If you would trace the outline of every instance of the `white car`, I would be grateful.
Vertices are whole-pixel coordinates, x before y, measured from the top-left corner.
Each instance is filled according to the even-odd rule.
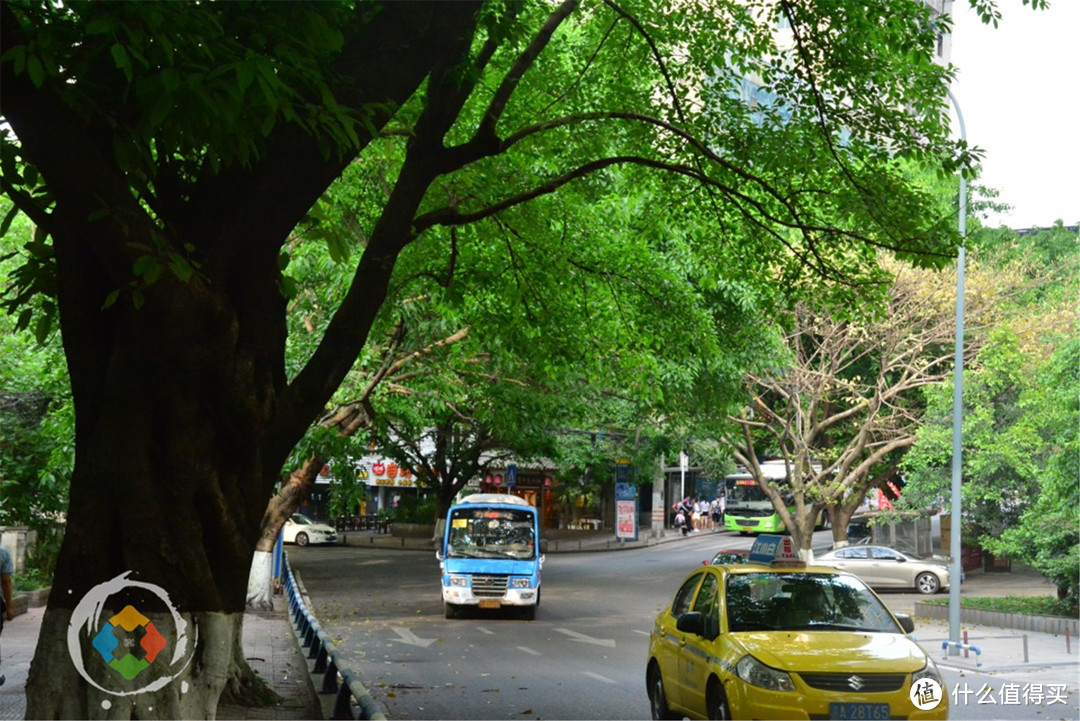
[[[316,522],[304,515],[298,513],[292,515],[286,522],[282,531],[284,543],[294,543],[299,546],[305,546],[311,543],[317,544],[322,543],[337,543],[337,534],[335,529],[328,525]]]

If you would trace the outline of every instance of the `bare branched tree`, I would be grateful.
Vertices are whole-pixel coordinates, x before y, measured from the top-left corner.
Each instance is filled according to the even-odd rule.
[[[740,438],[734,442],[736,460],[752,471],[756,468],[760,449],[786,458],[791,469],[788,488],[780,488],[757,471],[758,483],[774,505],[803,555],[809,557],[813,526],[823,510],[832,521],[834,545],[846,545],[846,524],[868,492],[894,467],[898,454],[915,443],[925,409],[919,389],[945,381],[953,371],[955,328],[955,275],[888,264],[895,277],[886,306],[873,317],[862,319],[843,317],[835,311],[801,302],[792,313],[786,343],[791,359],[774,373],[746,376],[751,402],[747,413],[730,419],[740,430]],[[971,272],[966,310],[965,361],[974,357],[982,341],[982,330],[1000,314],[1000,296],[1016,288],[1020,277],[1006,273],[982,274]],[[789,511],[782,490],[794,497],[794,513]]]

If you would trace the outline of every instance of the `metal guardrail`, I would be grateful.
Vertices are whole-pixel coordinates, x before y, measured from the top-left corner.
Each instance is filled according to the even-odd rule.
[[[942,643],[943,658],[948,659],[947,649],[951,647],[966,651],[974,651],[976,655],[977,667],[982,667],[981,656],[982,652],[980,648],[970,644],[945,640]],[[1027,639],[1025,635],[1024,639],[1025,643],[1025,662],[1026,660],[1026,645]]]
[[[370,530],[379,533],[390,533],[393,523],[391,519],[379,516],[375,514],[367,514],[358,516],[345,516],[334,519],[331,523],[338,532],[353,531],[363,531]]]
[[[307,650],[307,659],[313,663],[312,674],[322,676],[321,686],[316,688],[317,692],[324,695],[335,694],[330,719],[370,719],[376,721],[386,721],[385,713],[352,671],[341,667],[338,651],[314,615],[306,605],[286,557],[281,569],[291,618],[303,648]]]

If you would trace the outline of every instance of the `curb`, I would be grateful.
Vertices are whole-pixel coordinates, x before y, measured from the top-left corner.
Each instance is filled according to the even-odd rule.
[[[30,608],[36,608],[45,606],[51,591],[51,586],[41,589],[37,589],[33,591],[25,591],[13,595],[12,600],[12,605],[16,616],[23,614]]]
[[[291,578],[296,596],[295,601],[286,600],[291,608],[289,625],[298,647],[306,658],[309,686],[316,703],[320,705],[322,719],[353,718],[355,704],[356,718],[386,721],[386,713],[360,680],[358,674],[350,669],[337,667],[337,653],[328,638],[322,635],[323,631],[311,607],[310,599],[299,575],[291,569],[286,558],[287,574]],[[306,616],[314,621],[306,631],[301,625],[301,616]],[[328,674],[333,678],[335,688],[327,688]]]

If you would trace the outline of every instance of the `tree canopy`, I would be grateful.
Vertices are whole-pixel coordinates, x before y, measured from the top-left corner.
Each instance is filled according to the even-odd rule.
[[[64,546],[29,685],[30,716],[84,717],[100,695],[69,693],[88,686],[61,651],[72,608],[89,590],[127,570],[167,590],[179,610],[213,629],[184,695],[174,685],[152,694],[153,715],[204,718],[232,672],[231,649],[245,595],[243,579],[267,501],[289,454],[349,375],[410,252],[435,269],[477,252],[474,272],[484,272],[485,238],[500,240],[513,262],[485,269],[500,282],[527,278],[519,259],[543,264],[546,249],[573,247],[566,257],[613,279],[620,272],[654,279],[652,253],[689,260],[633,316],[620,349],[672,341],[649,327],[700,330],[709,314],[669,317],[664,302],[684,298],[750,311],[808,292],[848,299],[882,275],[873,260],[882,249],[930,265],[951,258],[958,238],[928,192],[907,180],[902,163],[913,160],[950,171],[973,160],[972,151],[949,140],[943,95],[951,71],[933,62],[941,19],[920,2],[891,3],[886,24],[875,7],[833,3],[707,1],[688,14],[681,3],[626,2],[294,3],[52,3],[27,0],[0,5],[0,111],[6,124],[0,158],[2,192],[39,228],[8,288],[4,307],[44,330],[59,320],[75,411],[75,456]],[[354,237],[330,239],[330,250],[353,257],[351,278],[301,343],[288,333],[290,239],[335,179],[353,164],[362,168]],[[708,364],[656,368],[689,390],[707,380]],[[108,715],[136,714],[131,697],[114,697]],[[602,240],[624,234],[618,266]],[[648,359],[627,352],[613,360],[629,367]]]
[[[980,351],[963,370],[962,518],[965,541],[1032,564],[1058,584],[1062,596],[1076,604],[1077,578],[1072,562],[1080,545],[1077,535],[1075,492],[1076,435],[1075,410],[1078,388],[1075,366],[1077,316],[1075,300],[1080,274],[1077,234],[1059,226],[1022,237],[1006,229],[986,229],[973,234],[973,262],[994,279],[1013,278],[1014,291],[1002,299],[1002,317],[988,333]],[[952,422],[953,384],[950,380],[928,393],[926,418],[916,442],[902,464],[907,480],[902,501],[907,505],[942,503],[947,500],[952,454]]]

